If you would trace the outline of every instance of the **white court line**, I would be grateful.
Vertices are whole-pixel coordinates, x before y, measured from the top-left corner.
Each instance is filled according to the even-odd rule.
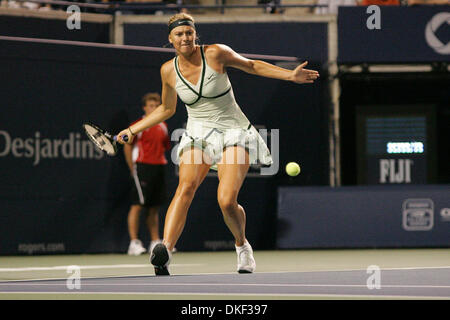
[[[29,282],[53,281],[58,280],[67,280],[67,277],[62,278],[60,277],[58,278],[44,278],[22,279],[10,279],[12,280],[6,279],[0,279],[0,284],[14,283]],[[154,273],[150,274],[141,274],[123,275],[101,276],[102,277],[97,276],[87,277],[81,277],[81,280],[96,279],[124,278],[133,277],[155,277]]]
[[[154,278],[156,274],[153,273],[149,274],[143,274],[121,275],[115,275],[93,276],[82,276],[80,280],[95,279],[111,279],[118,278],[137,277],[141,278],[145,277],[149,277]],[[4,283],[2,284],[13,282],[20,282],[43,281],[63,280],[67,280],[66,276],[65,278],[58,277],[60,278],[42,278],[20,279],[0,279],[0,284]],[[238,274],[235,272],[229,272],[227,273],[209,273],[187,274],[172,274],[172,276],[188,276],[209,275],[219,275],[234,274]],[[184,265],[177,265],[180,266],[186,266]]]
[[[42,267],[33,267],[11,268],[0,268],[0,272],[31,271],[62,270],[66,270],[67,268],[75,266],[81,269],[103,269],[126,268],[144,268],[153,267],[149,264],[119,264],[117,265],[70,265],[64,266]],[[305,273],[328,272],[336,272],[359,271],[365,271],[368,269],[341,269],[337,270],[310,270],[288,271],[276,271],[258,272],[254,274],[277,273]],[[450,266],[439,266],[435,267],[409,267],[387,268],[380,268],[381,271],[386,270],[410,270],[433,269],[450,269]],[[177,267],[200,266],[206,266],[206,264],[171,264],[170,267]],[[205,273],[191,274],[194,275],[222,274],[233,274],[236,272],[224,272],[222,273]]]
[[[417,270],[426,269],[450,269],[450,266],[442,266],[440,267],[407,267],[389,268],[380,268],[380,270],[414,270],[419,269]]]
[[[363,268],[359,269],[358,268],[356,269],[344,269],[316,270],[310,270],[288,271],[277,271],[257,272],[254,273],[308,273],[329,272],[339,272],[360,271],[367,271],[367,268]],[[380,267],[380,271],[385,271],[406,270],[412,270],[433,269],[450,269],[450,266],[430,266],[432,267],[426,266],[428,267],[406,267],[386,268]]]
[[[308,273],[331,272],[365,271],[368,269],[341,269],[337,270],[303,270],[297,271],[275,271],[257,272],[253,274],[269,274],[292,273]],[[68,266],[57,266],[53,267],[41,267],[19,268],[0,268],[0,272],[4,271],[6,272],[44,270],[66,270]],[[80,266],[81,268],[90,269],[117,268],[128,267],[132,268],[134,267],[138,268],[143,267],[152,267],[148,264],[123,264],[121,265],[116,265]],[[116,278],[133,277],[153,277],[156,275],[152,274],[115,275],[96,276],[86,277],[82,277],[82,279]],[[381,268],[380,271],[395,270],[410,270],[433,269],[450,269],[450,266],[442,266],[430,267],[409,267],[387,268]],[[33,278],[29,279],[0,279],[0,283],[13,282],[42,281],[53,280],[66,280],[66,278]],[[175,276],[191,276],[214,275],[221,275],[238,274],[235,272],[219,272],[221,273],[212,272],[210,273],[206,273],[172,274]],[[207,264],[171,264],[171,267],[200,266],[204,266]]]
[[[346,297],[353,298],[371,298],[380,299],[387,298],[410,299],[432,299],[449,300],[450,297],[434,296],[419,296],[397,295],[368,295],[346,294],[291,294],[251,293],[247,294],[241,293],[208,293],[186,292],[181,293],[177,292],[151,292],[147,293],[143,292],[25,292],[20,291],[14,292],[4,292],[0,291],[0,294],[45,294],[58,294],[74,295],[78,294],[83,295],[140,295],[163,296],[186,296],[186,300],[193,300],[187,295],[202,296],[212,296],[210,295],[231,297],[238,296],[246,297],[250,296],[271,297],[276,297],[275,301],[279,297],[325,297],[342,298]],[[211,300],[217,300],[216,298]]]
[[[105,283],[87,283],[83,282],[81,286],[147,286],[151,287],[160,286],[166,287],[171,286],[188,286],[192,287],[197,286],[231,286],[236,287],[240,286],[247,287],[344,287],[367,288],[367,285],[361,285],[353,284],[355,285],[335,284],[278,284],[256,283],[251,283],[247,284],[241,283],[170,283]],[[15,286],[13,285],[22,286],[66,286],[66,283],[19,283],[15,282],[13,283],[0,283],[0,286]],[[439,286],[431,285],[381,285],[381,288],[450,288],[450,285]]]
[[[336,272],[345,272],[358,271],[362,271],[366,272],[368,268],[362,268],[360,269],[341,269],[319,270],[309,270],[287,271],[274,271],[256,272],[253,274],[270,274],[291,273],[313,273]],[[450,266],[438,266],[434,267],[404,267],[390,268],[386,268],[380,267],[380,271],[412,270],[433,269],[450,269]],[[212,274],[229,274],[227,273],[209,273]],[[194,274],[197,275],[204,275],[202,274]],[[235,272],[232,273],[235,274]]]
[[[148,268],[153,266],[149,264],[120,264],[118,265],[70,265],[64,266],[42,267],[33,267],[11,268],[0,268],[0,272],[9,272],[32,271],[41,271],[62,270],[66,270],[71,267],[77,267],[83,270],[94,269],[105,269],[128,268]],[[191,267],[192,266],[202,266],[205,264],[174,264],[170,266],[176,267],[187,266]]]

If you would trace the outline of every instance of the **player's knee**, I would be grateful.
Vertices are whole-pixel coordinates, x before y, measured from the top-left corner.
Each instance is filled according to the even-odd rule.
[[[197,183],[196,183],[192,181],[183,181],[181,182],[180,182],[177,189],[177,193],[181,196],[193,197],[196,191],[197,187]]]
[[[236,209],[238,204],[234,196],[233,195],[225,194],[219,194],[218,198],[218,202],[221,209],[224,214],[226,214],[234,212]]]

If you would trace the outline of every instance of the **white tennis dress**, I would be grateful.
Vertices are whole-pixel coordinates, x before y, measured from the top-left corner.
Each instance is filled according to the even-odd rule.
[[[177,57],[173,60],[176,73],[176,90],[179,97],[186,105],[188,116],[186,130],[182,137],[177,150],[178,162],[180,156],[184,150],[189,149],[193,146],[202,149],[212,161],[211,168],[217,170],[216,164],[221,160],[223,151],[226,147],[240,145],[248,150],[251,164],[271,165],[273,161],[266,144],[258,132],[251,124],[236,102],[231,84],[228,77],[227,73],[218,73],[207,65],[203,47],[201,45],[202,67],[201,76],[197,84],[193,84],[184,78],[179,70]]]

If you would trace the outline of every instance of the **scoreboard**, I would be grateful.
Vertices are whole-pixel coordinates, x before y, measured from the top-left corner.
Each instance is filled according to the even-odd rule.
[[[357,179],[358,184],[422,184],[433,183],[435,179],[436,154],[435,135],[435,107],[431,105],[368,105],[356,107]]]

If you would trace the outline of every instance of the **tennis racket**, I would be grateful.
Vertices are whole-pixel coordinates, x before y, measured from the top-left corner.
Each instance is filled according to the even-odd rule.
[[[112,156],[116,155],[118,150],[117,145],[117,136],[112,136],[111,134],[97,126],[91,123],[85,123],[82,125],[85,132],[89,139],[93,142],[95,146],[104,151],[109,155]],[[124,141],[128,141],[128,136],[124,135],[123,138]]]

